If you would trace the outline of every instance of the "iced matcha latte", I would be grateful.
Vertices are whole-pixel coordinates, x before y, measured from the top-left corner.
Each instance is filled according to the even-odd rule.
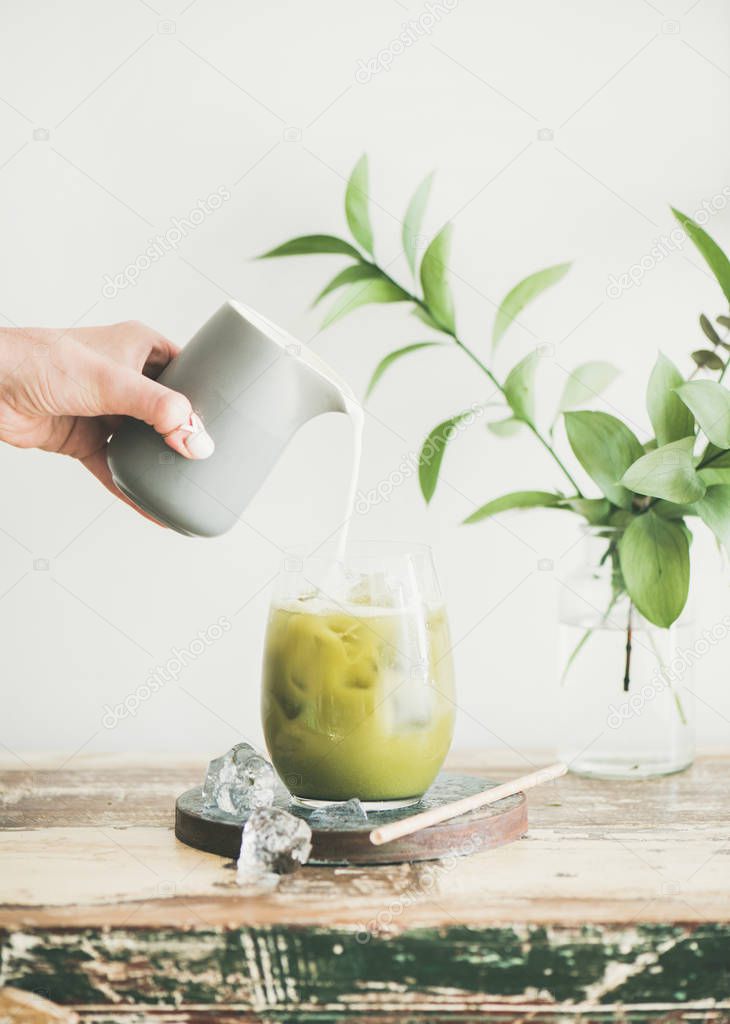
[[[320,591],[297,599],[275,602],[270,613],[264,653],[262,707],[265,736],[273,764],[293,796],[315,800],[338,801],[356,797],[365,802],[404,801],[420,797],[433,782],[451,743],[454,718],[453,675],[448,624],[443,606],[393,602],[379,607],[376,593],[335,604]]]

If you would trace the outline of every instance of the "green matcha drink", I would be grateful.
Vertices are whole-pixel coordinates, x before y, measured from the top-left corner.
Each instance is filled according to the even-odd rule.
[[[275,603],[270,614],[264,651],[262,712],[266,741],[275,768],[295,798],[338,801],[356,797],[365,802],[398,801],[421,797],[432,783],[449,749],[454,724],[453,674],[449,628],[443,605],[379,606],[369,594],[335,604],[317,595]]]

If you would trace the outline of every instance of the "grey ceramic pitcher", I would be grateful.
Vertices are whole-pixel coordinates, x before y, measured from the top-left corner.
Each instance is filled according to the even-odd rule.
[[[214,453],[205,460],[189,460],[171,450],[153,428],[137,420],[126,420],[109,442],[108,460],[115,484],[143,510],[182,534],[211,537],[224,533],[233,526],[295,432],[309,419],[326,412],[347,412],[353,394],[318,357],[260,314],[233,301],[222,306],[201,328],[158,378],[161,383],[186,395],[216,444]]]

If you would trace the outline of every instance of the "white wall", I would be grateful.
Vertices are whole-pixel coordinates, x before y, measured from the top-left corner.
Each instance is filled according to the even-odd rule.
[[[405,279],[399,220],[415,184],[433,167],[437,172],[427,229],[455,220],[454,286],[463,336],[486,357],[495,304],[518,277],[554,261],[576,260],[568,279],[530,311],[502,347],[500,373],[537,342],[554,347],[544,361],[542,411],[547,416],[569,368],[589,358],[609,358],[625,370],[601,406],[624,415],[647,437],[642,388],[659,347],[680,362],[699,343],[696,314],[723,312],[720,292],[689,245],[647,272],[641,285],[609,299],[608,277],[628,271],[673,227],[668,202],[691,213],[730,184],[727,141],[730,14],[721,0],[615,0],[611,3],[580,0],[461,0],[420,40],[365,84],[355,79],[359,63],[390,47],[404,21],[428,10],[418,2],[192,0],[4,1],[0,18],[0,311],[6,324],[93,324],[140,317],[182,343],[228,294],[257,307],[308,342],[362,393],[380,356],[424,332],[396,306],[366,309],[322,334],[308,302],[339,265],[333,257],[256,263],[251,256],[298,232],[343,231],[343,182],[361,152],[370,153],[377,251]],[[322,539],[337,522],[347,478],[348,438],[345,419],[324,418],[302,432],[234,532],[216,541],[192,541],[153,527],[107,494],[80,466],[55,456],[1,449],[0,594],[3,705],[0,742],[12,749],[219,751],[241,735],[258,739],[259,659],[268,587],[284,544]],[[356,537],[406,537],[434,544],[455,635],[460,707],[459,745],[527,747],[552,743],[552,695],[557,665],[556,594],[576,524],[551,512],[511,516],[469,529],[456,525],[474,505],[509,489],[560,485],[555,469],[532,442],[492,440],[478,423],[448,452],[438,493],[427,511],[413,478],[353,526]],[[486,396],[484,381],[457,351],[418,356],[389,374],[369,404],[362,483],[366,490],[386,477],[439,420]],[[223,185],[232,198],[132,286],[111,299],[102,296],[103,281],[135,260],[152,237]],[[223,615],[234,627],[127,721],[105,730],[101,712],[143,684],[149,672]],[[728,741],[728,650],[720,645],[698,665],[700,739],[704,744]],[[698,621],[708,627],[728,611],[728,589],[712,541],[697,538],[694,571]],[[729,247],[730,214],[714,213],[709,230]],[[554,559],[554,572],[538,572],[539,558]]]

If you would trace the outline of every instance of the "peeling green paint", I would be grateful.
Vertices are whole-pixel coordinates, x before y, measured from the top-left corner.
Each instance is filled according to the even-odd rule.
[[[467,1012],[485,1001],[568,1006],[588,1002],[593,1006],[615,1004],[685,1004],[705,1000],[730,1001],[730,924],[696,926],[644,925],[628,928],[604,926],[417,929],[393,936],[369,936],[352,930],[311,928],[204,929],[187,931],[135,929],[64,929],[0,934],[2,952],[0,982],[43,994],[61,1004],[177,1007],[232,1006],[248,1008],[249,1012],[281,1014],[291,1022],[299,1012],[312,1022],[313,1015],[375,1012],[389,1000],[402,999],[405,1012],[415,1002],[429,1012]]]
[[[656,962],[615,989],[611,995],[611,1001],[634,1003],[655,1001],[655,993],[661,992],[666,1002],[682,1002],[707,998],[727,999],[730,994],[730,925],[702,924],[693,929],[681,929],[655,925],[643,925],[637,930],[655,946],[674,936],[677,940],[664,952],[659,952]]]

